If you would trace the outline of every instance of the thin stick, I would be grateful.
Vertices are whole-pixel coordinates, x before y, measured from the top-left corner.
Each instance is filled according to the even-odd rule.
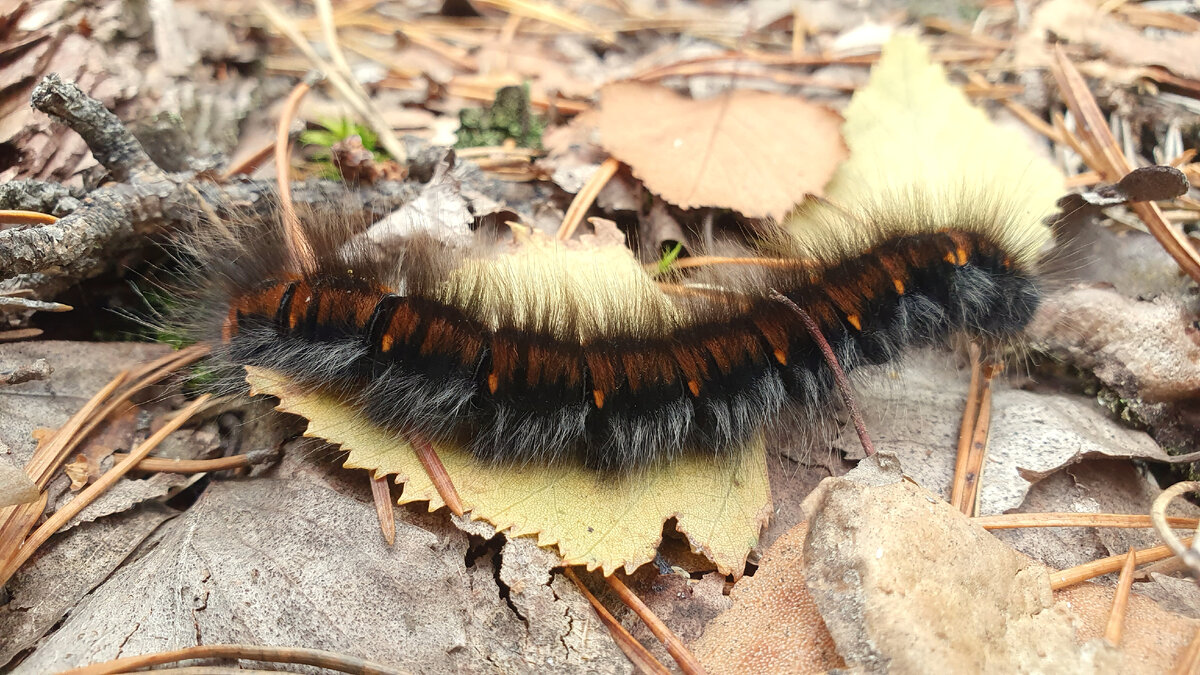
[[[188,474],[230,470],[249,467],[259,464],[277,455],[272,451],[260,450],[247,453],[205,460],[188,460],[157,457],[147,457],[139,462],[133,469],[137,471],[165,473]],[[119,462],[131,456],[127,453],[115,453],[111,456],[115,462]]]
[[[63,438],[61,433],[56,435],[55,441],[61,440],[63,444],[58,462],[60,464],[67,458],[78,444],[88,437],[92,431],[138,392],[181,368],[202,358],[209,353],[210,349],[207,345],[195,345],[176,352],[172,352],[141,367],[128,376],[125,381],[134,381],[117,396],[106,403],[100,411],[91,416],[79,431]]]
[[[1124,566],[1126,556],[1123,554],[1100,559],[1074,567],[1050,574],[1051,589],[1058,590],[1085,581],[1089,579],[1119,570]],[[1139,565],[1172,557],[1171,549],[1165,545],[1161,545],[1135,551],[1135,564]],[[1190,545],[1192,538],[1184,540]]]
[[[290,155],[291,151],[290,128],[300,102],[310,89],[313,83],[312,73],[295,86],[285,102],[278,121],[274,152],[278,190],[278,196],[285,233],[292,259],[292,268],[306,275],[315,272],[316,268],[315,254],[300,225],[291,196],[290,175]]]
[[[1195,635],[1184,651],[1180,654],[1179,659],[1172,671],[1172,675],[1193,675],[1200,671],[1200,629],[1198,629]]]
[[[1127,612],[1129,597],[1133,580],[1133,574],[1135,567],[1135,552],[1132,546],[1126,556],[1114,595],[1111,609],[1103,638],[1115,647],[1119,646],[1123,632],[1124,620]]]
[[[22,329],[17,329],[4,331],[0,331],[0,342],[5,342],[28,339],[40,336],[43,332],[43,329],[33,328],[24,328]]]
[[[652,653],[632,636],[624,627],[590,591],[581,581],[570,566],[563,568],[564,576],[571,580],[593,607],[602,622],[608,629],[618,646],[640,672],[655,675],[667,675],[671,672],[654,657]]]
[[[664,645],[685,675],[697,675],[705,673],[703,667],[693,654],[689,651],[680,638],[663,623],[643,601],[634,593],[614,574],[604,577],[610,587],[626,605],[630,607]]]
[[[813,269],[820,266],[817,262],[805,259],[794,259],[739,257],[696,256],[678,259],[672,262],[670,266],[673,269],[680,269],[716,265],[745,265],[784,269]],[[652,263],[648,266],[657,267],[658,263]]]
[[[556,236],[557,240],[566,240],[570,238],[582,221],[584,216],[605,184],[613,177],[619,168],[620,162],[611,156],[602,163],[575,197],[569,207]]]
[[[775,300],[780,302],[792,309],[800,318],[810,335],[820,348],[828,365],[831,369],[846,406],[849,411],[866,456],[871,456],[875,454],[875,450],[856,402],[848,380],[829,344],[810,315],[791,300],[776,290],[771,288],[770,297]]]
[[[361,675],[401,675],[403,671],[348,655],[321,650],[292,647],[277,647],[231,644],[218,645],[200,645],[172,651],[123,658],[66,671],[61,675],[104,675],[129,672],[146,667],[194,659],[232,659],[307,665],[347,673],[355,673]]]
[[[368,474],[372,495],[382,533],[386,542],[389,547],[394,545],[396,529],[395,525],[394,506],[391,495],[389,481],[387,476],[376,477]]]
[[[962,480],[963,484],[960,511],[969,516],[977,515],[979,494],[981,487],[981,476],[986,456],[988,439],[990,431],[991,397],[992,399],[991,375],[984,371],[982,379],[978,415],[972,434],[969,454],[967,459],[966,472]]]
[[[1012,513],[978,517],[971,519],[974,523],[990,530],[1010,529],[1036,527],[1092,527],[1137,528],[1153,527],[1154,523],[1149,515],[1137,514],[1071,513]],[[1200,519],[1192,518],[1172,517],[1166,520],[1171,528],[1192,529],[1200,525]]]
[[[13,558],[5,563],[0,574],[1,588],[46,540],[141,461],[169,435],[180,427],[209,400],[210,395],[206,394],[198,398],[167,424],[136,448],[131,454],[57,511],[40,526],[33,533],[20,547]]]
[[[1066,56],[1061,47],[1056,45],[1051,70],[1068,106],[1080,121],[1081,135],[1095,153],[1089,166],[1103,175],[1106,181],[1116,183],[1134,168],[1117,144],[1100,109],[1087,87],[1086,82]],[[1193,280],[1200,281],[1200,256],[1181,231],[1169,225],[1157,205],[1151,202],[1131,203],[1130,208],[1142,219],[1150,232]]]
[[[53,224],[57,222],[58,218],[52,215],[38,212],[21,210],[0,210],[0,224],[5,225],[30,225]]]
[[[970,454],[971,442],[979,413],[982,368],[980,355],[981,349],[977,343],[972,342],[969,347],[971,371],[968,395],[960,427],[955,467],[950,500],[950,504],[961,512],[966,512],[963,505],[963,499],[966,489],[968,463]]]
[[[250,174],[262,165],[266,161],[274,156],[276,145],[276,141],[272,139],[254,152],[248,157],[237,164],[229,167],[222,173],[222,180],[226,181],[237,175]]]
[[[466,512],[455,487],[439,457],[429,441],[415,433],[410,435],[410,441],[419,459],[440,497],[454,515],[461,516]]]
[[[375,108],[369,98],[360,97],[354,88],[333,65],[321,57],[317,53],[288,17],[277,7],[266,0],[260,0],[258,6],[271,24],[293,43],[314,66],[325,74],[329,82],[355,111],[375,132],[380,143],[396,162],[402,165],[407,162],[407,155],[403,145]]]
[[[1169,526],[1166,510],[1172,500],[1188,492],[1200,491],[1200,482],[1192,481],[1184,481],[1176,484],[1163,491],[1155,500],[1151,509],[1150,517],[1156,530],[1176,556],[1188,567],[1194,577],[1200,578],[1200,552],[1196,548],[1187,546],[1182,543]]]

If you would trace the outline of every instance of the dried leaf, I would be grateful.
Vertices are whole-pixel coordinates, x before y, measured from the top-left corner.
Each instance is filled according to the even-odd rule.
[[[707,670],[714,673],[823,673],[845,665],[805,583],[804,543],[808,526],[802,523],[781,536],[766,552],[756,573],[735,585],[732,594],[733,606],[712,621],[692,648]]]
[[[1183,34],[1160,31],[1149,33],[1131,26],[1111,13],[1104,12],[1098,5],[1082,0],[1054,0],[1041,5],[1034,14],[1028,40],[1036,39],[1049,44],[1063,40],[1093,47],[1108,57],[1108,61],[1126,65],[1159,65],[1185,78],[1200,79],[1200,33]]]
[[[607,574],[623,567],[628,572],[653,559],[664,521],[675,517],[678,529],[688,536],[693,547],[714,561],[722,573],[740,575],[746,559],[771,511],[763,441],[759,440],[737,454],[738,462],[692,457],[626,477],[598,474],[578,467],[496,466],[480,462],[462,448],[436,443],[436,450],[472,518],[483,519],[511,536],[536,536],[539,546],[556,546],[566,564],[600,568]],[[409,444],[390,432],[373,426],[363,415],[326,395],[302,392],[281,375],[260,368],[246,368],[252,390],[281,398],[280,409],[309,419],[307,434],[336,443],[350,453],[344,466],[373,470],[376,475],[396,474],[396,481],[405,484],[400,503],[428,501],[431,511],[444,505]]]
[[[854,208],[913,191],[938,197],[986,188],[988,197],[1038,218],[1052,213],[1063,188],[1063,176],[1048,160],[1035,153],[1015,130],[1001,128],[992,123],[983,111],[970,104],[963,92],[949,83],[942,67],[932,62],[926,47],[912,36],[898,35],[885,45],[882,56],[873,69],[868,85],[855,93],[847,107],[842,131],[850,151],[849,159],[840,166],[825,190],[829,201]],[[820,207],[791,222],[793,227],[808,227],[823,220]]]
[[[838,134],[839,117],[835,112],[799,98],[739,89],[709,100],[688,100],[661,86],[626,82],[607,85],[601,92],[602,107],[595,118],[602,145],[615,157],[628,165],[652,192],[683,208],[708,207],[730,208],[750,217],[781,217],[809,193],[819,194],[847,152]]]

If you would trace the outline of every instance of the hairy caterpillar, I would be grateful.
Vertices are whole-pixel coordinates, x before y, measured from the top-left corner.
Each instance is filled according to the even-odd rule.
[[[599,470],[624,470],[690,452],[725,453],[791,410],[819,410],[835,400],[832,372],[798,317],[768,295],[775,288],[812,315],[845,369],[889,362],[911,346],[942,343],[955,333],[1002,339],[1020,332],[1038,306],[1037,256],[1046,234],[1037,216],[965,194],[935,198],[909,194],[889,200],[890,205],[799,236],[773,230],[769,248],[774,262],[709,273],[702,287],[717,292],[675,293],[656,284],[622,247],[582,252],[542,242],[515,251],[449,248],[424,235],[409,236],[395,257],[361,243],[345,227],[305,226],[317,256],[316,271],[302,276],[292,271],[281,227],[270,227],[210,240],[199,245],[210,313],[195,321],[197,337],[218,344],[217,357],[228,364],[261,366],[284,372],[300,386],[320,388],[365,411],[375,423],[398,432],[460,442],[481,458],[506,462],[580,461]]]

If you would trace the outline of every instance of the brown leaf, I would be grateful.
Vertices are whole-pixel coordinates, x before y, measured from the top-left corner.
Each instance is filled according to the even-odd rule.
[[[756,574],[739,582],[731,594],[733,606],[711,622],[692,649],[708,671],[715,673],[822,673],[845,665],[805,583],[803,554],[807,525],[802,523],[779,538],[766,553]]]
[[[841,117],[834,112],[798,98],[748,90],[736,90],[722,96],[705,100],[686,99],[661,86],[627,82],[608,85],[601,91],[602,106],[595,118],[602,145],[615,157],[628,165],[650,190],[682,208],[709,207],[730,208],[750,217],[781,217],[808,193],[819,194],[837,166],[848,154],[839,132]]]

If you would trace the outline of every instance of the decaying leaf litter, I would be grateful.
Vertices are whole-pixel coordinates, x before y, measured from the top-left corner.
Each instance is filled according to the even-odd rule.
[[[648,87],[683,105],[695,98],[697,126],[712,123],[704,111],[745,98],[842,109],[850,163],[811,143],[840,142],[836,135],[809,139],[795,152],[816,175],[858,162],[847,92],[861,89],[886,37],[903,23],[918,23],[934,57],[998,125],[1041,151],[1074,187],[1115,181],[1137,162],[1176,164],[1195,180],[1195,57],[1183,48],[1195,34],[1195,16],[1130,5],[1099,9],[1055,1],[1036,6],[1024,24],[1011,7],[988,7],[967,27],[915,7],[904,20],[878,9],[833,12],[819,4],[794,8],[676,6],[667,15],[632,6],[563,8],[525,3],[479,3],[475,17],[451,18],[449,7],[419,13],[378,3],[334,10],[339,42],[385,126],[424,140],[404,140],[416,174],[432,171],[442,156],[423,150],[489,115],[455,113],[496,99],[499,86],[528,87],[528,108],[546,117],[545,150],[507,146],[463,151],[448,180],[491,227],[512,219],[553,234],[569,216],[586,233],[586,216],[614,219],[649,257],[668,247],[703,250],[706,235],[731,225],[728,208],[778,214],[778,203],[814,190],[810,183],[758,179],[723,196],[707,181],[718,166],[752,178],[770,154],[729,155],[714,141],[688,171],[665,171],[603,136],[608,114],[604,93]],[[30,673],[197,644],[279,645],[325,649],[412,670],[568,668],[625,672],[630,667],[583,598],[559,570],[557,554],[475,522],[398,508],[396,548],[384,547],[362,474],[336,470],[340,454],[291,440],[279,466],[253,469],[265,479],[191,478],[182,486],[125,477],[45,545],[6,587],[4,659]],[[1169,560],[1142,566],[1117,647],[1090,638],[1107,633],[1111,585],[1054,591],[1044,571],[936,502],[947,495],[968,373],[927,355],[856,386],[876,444],[933,495],[896,482],[896,469],[885,456],[809,495],[819,478],[847,471],[839,452],[777,439],[764,450],[774,516],[750,556],[753,574],[731,584],[712,572],[732,565],[693,554],[695,532],[670,522],[657,557],[627,580],[711,672],[858,665],[920,671],[931,653],[969,669],[1155,669],[1178,667],[1196,631],[1196,590]],[[991,438],[977,507],[982,515],[999,511],[1149,514],[1168,455],[1194,451],[1189,325],[1194,309],[1185,250],[1166,250],[1143,231],[1194,223],[1197,202],[1186,196],[1153,207],[1110,208],[1102,221],[1084,223],[1076,272],[1089,283],[1056,295],[1032,330],[1030,365],[991,381]],[[100,175],[80,140],[26,105],[37,77],[54,69],[130,121],[154,162],[167,171],[201,172],[222,152],[240,166],[268,147],[283,95],[314,64],[286,43],[261,40],[280,31],[242,9],[177,5],[139,19],[114,9],[22,4],[8,24],[5,142],[21,151],[4,178],[75,177],[68,188],[7,182],[0,190],[3,208],[68,216]],[[146,220],[126,236],[94,236],[95,250],[55,252],[66,264],[45,271],[5,255],[12,298],[8,340],[42,329],[48,337],[97,338],[78,319],[149,257],[147,232],[179,225],[169,210]],[[152,357],[139,346],[33,341],[6,346],[6,371],[46,359],[52,374],[6,388],[6,410],[27,411],[3,431],[13,466],[23,466],[34,451],[33,427],[57,428],[123,367],[134,369]],[[171,435],[175,456],[236,455],[277,447],[301,429],[296,420],[224,402],[203,412],[198,430]],[[1002,541],[1056,569],[1161,543],[1149,529],[1005,529]],[[109,452],[137,447],[183,399],[167,389],[135,398],[138,419],[75,462],[83,476]],[[796,589],[760,624],[748,619],[757,579],[783,578]],[[311,122],[357,117],[332,88],[311,92],[296,117]],[[582,575],[637,639],[664,663],[673,663],[650,632],[592,578]],[[314,9],[294,7],[294,27],[333,59]],[[825,584],[851,571],[863,580],[852,604]],[[31,320],[35,300],[71,304],[77,312]],[[47,514],[61,509],[70,479],[60,474],[49,486]],[[38,227],[4,229],[6,248],[36,239]],[[248,583],[261,585],[258,619],[240,603]],[[1103,131],[1081,109],[1094,92],[1102,106]],[[861,172],[890,165],[886,144],[870,143],[879,153]],[[687,132],[717,137],[735,115]],[[323,614],[337,620],[279,624],[278,617]],[[296,157],[294,175],[319,174],[319,163]],[[894,586],[923,589],[893,603],[883,596]],[[947,86],[913,104],[960,96]],[[131,623],[127,602],[135,587],[143,601]],[[362,189],[386,198],[398,192],[379,182]],[[832,445],[852,452],[857,444],[849,430]],[[974,631],[1004,637],[972,647]],[[1134,35],[1162,49],[1129,50]],[[273,166],[256,169],[269,189]],[[1020,454],[1039,440],[1047,452]],[[383,607],[398,627],[379,624]]]

